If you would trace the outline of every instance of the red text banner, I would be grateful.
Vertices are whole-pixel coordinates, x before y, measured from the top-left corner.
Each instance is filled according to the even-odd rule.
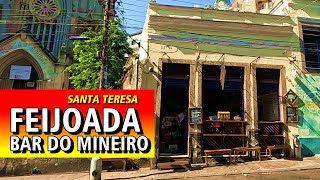
[[[149,90],[135,91],[110,90],[102,91],[57,90],[9,90],[0,92],[0,158],[90,158],[94,157],[109,158],[154,158],[155,154],[154,143],[155,139],[154,120],[154,92]]]

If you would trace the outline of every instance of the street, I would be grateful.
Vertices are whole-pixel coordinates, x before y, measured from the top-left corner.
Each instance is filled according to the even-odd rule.
[[[253,174],[235,175],[215,176],[198,178],[196,179],[206,180],[212,179],[217,180],[303,180],[320,180],[320,169],[315,170],[295,171],[277,172],[258,174]],[[195,178],[183,178],[181,179],[191,180],[195,179]]]

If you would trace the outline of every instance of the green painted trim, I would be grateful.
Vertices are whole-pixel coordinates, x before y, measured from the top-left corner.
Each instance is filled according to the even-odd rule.
[[[320,1],[316,2],[313,3],[314,0],[293,0],[294,3],[289,3],[289,7],[293,8],[295,10],[299,10],[301,9],[306,12],[309,16],[313,17],[317,17],[320,18]]]
[[[198,52],[199,51],[211,53],[215,53],[226,54],[242,56],[259,57],[288,57],[283,53],[285,49],[274,49],[266,48],[256,49],[251,47],[239,46],[225,45],[211,44],[207,44],[201,43],[197,44],[198,48],[199,49],[196,48],[195,43],[187,42],[170,41],[154,40],[150,40],[150,43],[152,43],[171,46],[176,47],[185,54],[194,54]]]
[[[223,32],[209,32],[191,29],[187,31],[189,32],[184,32],[181,30],[177,30],[177,32],[171,31],[157,31],[160,35],[174,37],[178,38],[193,37],[200,38],[208,40],[216,40],[227,41],[238,40],[240,41],[253,43],[260,44],[276,44],[280,46],[284,46],[289,47],[296,51],[300,51],[300,39],[296,34],[292,33],[291,36],[283,36],[263,35],[251,34],[247,33],[247,34],[240,32],[227,33]]]
[[[301,22],[305,23],[320,24],[320,19],[316,19],[306,18],[299,17],[298,20]]]

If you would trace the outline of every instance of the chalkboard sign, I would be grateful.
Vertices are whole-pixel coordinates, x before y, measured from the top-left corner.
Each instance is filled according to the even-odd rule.
[[[202,109],[200,108],[189,108],[189,116],[190,118],[188,119],[192,120],[189,122],[194,123],[201,123],[202,121]]]

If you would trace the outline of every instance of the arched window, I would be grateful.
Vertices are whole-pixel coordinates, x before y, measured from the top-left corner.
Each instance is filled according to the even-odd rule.
[[[54,42],[55,36],[56,34],[60,32],[56,32],[57,28],[57,19],[54,19],[50,21],[42,21],[42,22],[34,17],[31,16],[27,18],[27,30],[34,38],[40,42],[42,46],[52,53],[53,51],[55,40]]]
[[[59,57],[62,45],[67,43],[68,39],[68,35],[70,28],[70,21],[72,13],[72,2],[68,0],[29,0],[29,8],[31,15],[27,19],[27,31],[47,50],[53,55],[58,58]]]

